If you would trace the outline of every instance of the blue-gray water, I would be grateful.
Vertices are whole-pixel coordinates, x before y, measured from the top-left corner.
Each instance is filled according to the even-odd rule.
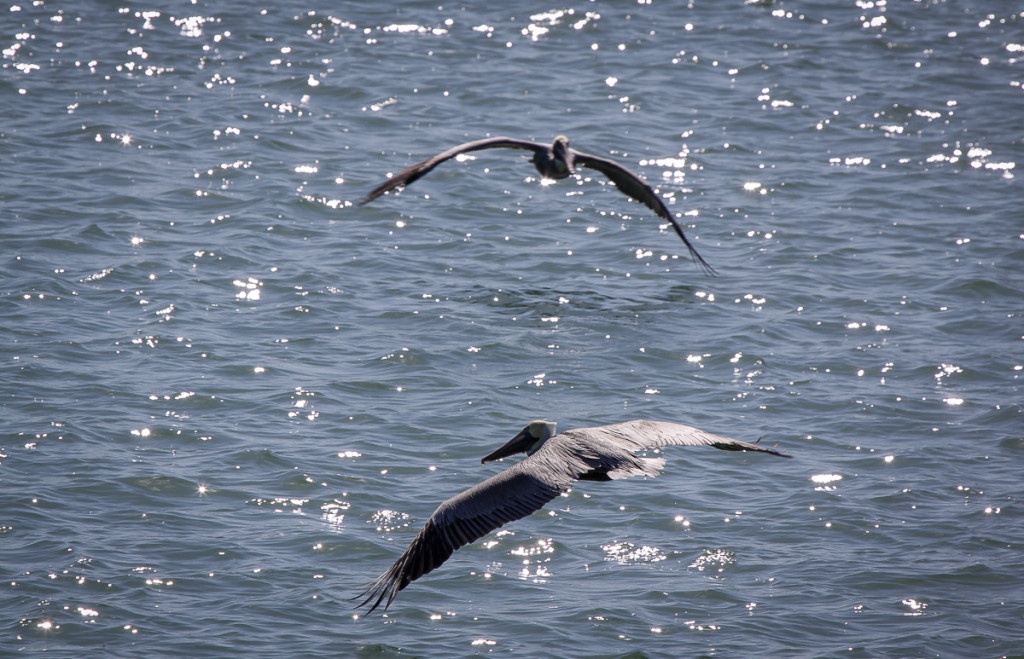
[[[1024,654],[1024,215],[1022,211],[1024,16],[1008,2],[623,2],[523,3],[524,9],[476,9],[448,3],[151,3],[43,2],[8,4],[0,15],[0,655],[100,656],[590,656],[993,657]],[[507,466],[478,460],[538,416],[571,428],[641,418],[672,420],[786,449],[794,460],[693,448],[666,449],[667,469],[658,479],[583,484],[544,510],[468,547],[401,593],[386,616],[354,614],[350,598],[395,560],[439,502]],[[519,152],[490,151],[443,166],[405,191],[359,208],[353,202],[398,169],[462,141],[501,134],[547,142],[563,132],[582,150],[618,159],[657,185],[719,277],[704,277],[669,227],[593,173],[545,186]]]

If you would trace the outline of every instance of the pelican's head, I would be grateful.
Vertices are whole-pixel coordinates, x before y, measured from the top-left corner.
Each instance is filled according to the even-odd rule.
[[[531,455],[539,449],[545,442],[556,434],[556,423],[543,420],[534,420],[507,443],[481,460],[482,463],[493,461],[519,453],[524,452]]]
[[[556,156],[564,160],[565,156],[569,149],[569,140],[567,136],[563,135],[559,135],[555,137],[552,146],[552,150]]]

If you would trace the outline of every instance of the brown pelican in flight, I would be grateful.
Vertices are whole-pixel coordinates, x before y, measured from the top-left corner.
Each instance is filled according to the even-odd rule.
[[[494,137],[464,143],[413,165],[395,175],[371,191],[359,204],[364,205],[387,192],[401,186],[407,186],[425,175],[442,163],[465,153],[489,148],[509,148],[533,151],[532,162],[542,177],[553,179],[564,179],[574,174],[577,165],[595,169],[607,176],[622,192],[647,206],[662,218],[669,221],[684,243],[693,259],[708,273],[715,274],[715,270],[703,259],[684,234],[683,229],[661,199],[649,185],[635,174],[613,160],[577,151],[571,148],[567,137],[559,135],[550,146],[506,137]]]
[[[665,463],[663,458],[640,457],[635,453],[671,445],[708,446],[724,450],[761,452],[784,457],[792,457],[776,450],[673,423],[647,420],[635,420],[606,426],[575,429],[556,434],[556,423],[536,419],[503,446],[482,459],[483,464],[525,451],[527,457],[518,463],[444,502],[438,507],[400,558],[355,599],[364,598],[359,607],[371,604],[370,613],[383,602],[386,610],[398,593],[413,581],[443,564],[455,550],[510,522],[527,516],[570,489],[576,480],[606,481],[641,476],[656,476]]]

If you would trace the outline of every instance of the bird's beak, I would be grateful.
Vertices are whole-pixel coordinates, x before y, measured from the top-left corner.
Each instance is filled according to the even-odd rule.
[[[528,433],[528,427],[524,429],[504,445],[482,459],[481,463],[498,460],[519,453],[524,452],[537,440]]]

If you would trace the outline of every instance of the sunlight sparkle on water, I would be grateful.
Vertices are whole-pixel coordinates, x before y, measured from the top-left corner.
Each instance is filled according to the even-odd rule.
[[[811,476],[811,481],[816,484],[815,491],[833,491],[837,489],[836,483],[842,479],[842,476],[838,474],[819,474]]]
[[[695,568],[699,571],[706,571],[723,572],[726,566],[731,565],[735,563],[735,553],[720,549],[711,550],[706,548],[703,554],[695,559],[688,567]]]
[[[262,282],[252,276],[245,280],[237,279],[233,281],[233,285],[240,289],[236,294],[236,299],[251,301],[258,301],[261,297],[261,292]]]
[[[392,510],[387,509],[383,509],[371,515],[370,523],[376,524],[376,531],[389,532],[400,528],[409,526],[409,515]]]
[[[633,543],[627,542],[617,542],[600,546],[606,555],[604,560],[615,561],[621,564],[651,563],[666,560],[668,556],[659,548],[645,545],[638,547]]]
[[[331,502],[325,503],[321,505],[321,512],[322,518],[334,531],[341,531],[345,517],[344,512],[350,508],[350,504],[346,501],[335,499]],[[318,548],[322,546],[318,543]]]
[[[545,539],[538,539],[534,546],[520,546],[512,549],[510,553],[515,556],[528,557],[553,553],[554,549],[551,538]]]

